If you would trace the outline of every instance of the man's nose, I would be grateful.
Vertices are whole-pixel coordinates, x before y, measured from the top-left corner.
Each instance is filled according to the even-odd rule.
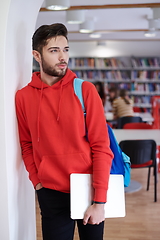
[[[59,59],[60,61],[64,61],[65,59],[65,55],[64,51],[61,50],[59,53]]]

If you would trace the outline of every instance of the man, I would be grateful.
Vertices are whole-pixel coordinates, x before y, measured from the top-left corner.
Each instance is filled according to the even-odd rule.
[[[18,122],[20,141],[23,159],[31,181],[37,192],[40,207],[42,216],[42,231],[44,240],[73,240],[75,221],[70,218],[70,193],[69,181],[71,173],[93,173],[93,179],[94,195],[93,202],[84,215],[84,220],[77,220],[80,238],[82,240],[103,240],[104,214],[104,203],[105,203],[111,164],[113,155],[109,147],[109,141],[108,136],[102,103],[93,84],[86,81],[82,86],[83,97],[87,114],[85,120],[80,102],[74,92],[73,85],[73,81],[76,76],[72,71],[67,68],[69,57],[68,53],[69,49],[67,37],[67,28],[62,24],[55,24],[42,26],[36,30],[33,36],[33,56],[40,66],[40,72],[33,73],[32,80],[27,86],[17,92],[16,97],[16,107]],[[86,134],[85,125],[87,128],[87,139]]]

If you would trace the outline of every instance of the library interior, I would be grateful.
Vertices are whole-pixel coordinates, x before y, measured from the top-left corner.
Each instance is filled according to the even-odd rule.
[[[61,22],[66,25],[69,32],[70,57],[68,67],[76,74],[78,78],[103,86],[105,97],[104,109],[106,121],[112,128],[119,143],[122,147],[122,141],[144,141],[142,145],[145,149],[145,141],[152,140],[156,142],[156,152],[155,163],[150,165],[153,171],[149,178],[147,166],[149,163],[145,155],[142,163],[134,162],[133,156],[131,156],[131,181],[130,186],[125,188],[126,210],[126,218],[111,218],[105,219],[106,223],[104,239],[109,240],[125,239],[130,240],[150,240],[152,239],[159,240],[160,234],[158,223],[160,219],[158,215],[159,201],[159,186],[158,178],[160,174],[160,87],[160,3],[157,1],[115,1],[93,1],[76,1],[72,1],[67,10],[59,11],[52,11],[48,0],[41,5],[36,24],[37,29],[41,24],[50,24],[56,22]],[[124,115],[115,120],[112,107],[109,97],[110,89],[115,89],[119,91],[125,89],[133,103],[133,116]],[[37,234],[38,240],[41,240],[41,232],[40,228],[41,222],[39,212],[39,208],[36,204],[37,214]],[[38,71],[38,66],[35,61],[33,63],[33,71]],[[78,232],[74,239],[78,240]],[[131,142],[132,150],[134,142]],[[129,149],[126,153],[130,154]]]

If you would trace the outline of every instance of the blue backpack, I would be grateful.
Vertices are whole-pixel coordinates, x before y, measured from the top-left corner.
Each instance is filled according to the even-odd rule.
[[[114,157],[113,159],[110,173],[113,174],[120,174],[124,176],[124,186],[127,187],[129,186],[130,180],[130,175],[131,167],[130,158],[123,152],[122,151],[116,139],[112,129],[109,125],[107,125],[109,137],[110,139],[110,147],[114,155]],[[77,78],[75,78],[73,83],[74,91],[78,98],[82,106],[82,108],[85,115],[86,113],[85,108],[83,100],[82,91],[82,84],[84,80]]]

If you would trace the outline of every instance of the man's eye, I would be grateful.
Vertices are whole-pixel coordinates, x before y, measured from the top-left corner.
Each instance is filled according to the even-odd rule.
[[[67,49],[64,49],[64,52],[68,52],[69,51],[68,47]]]
[[[50,51],[52,52],[57,52],[57,49],[53,49],[53,50]]]

